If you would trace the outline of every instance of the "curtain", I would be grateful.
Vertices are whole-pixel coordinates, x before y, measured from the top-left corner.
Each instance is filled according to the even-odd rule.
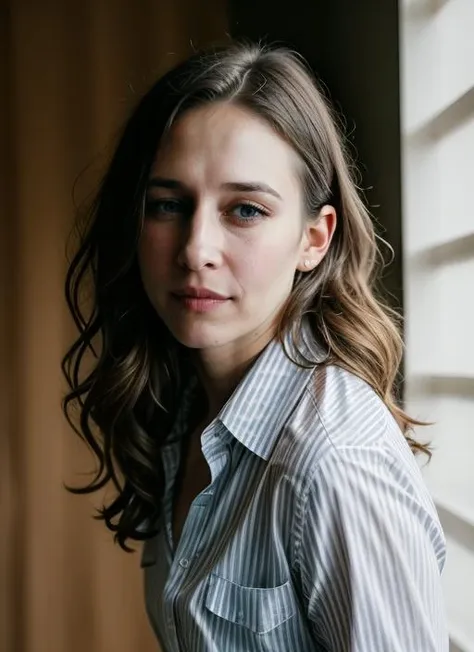
[[[134,3],[124,0],[16,0],[3,1],[0,11],[0,150],[0,485],[2,512],[2,533],[0,537],[0,649],[9,652],[119,652],[157,650],[145,614],[138,554],[128,555],[117,548],[102,523],[91,519],[98,498],[73,496],[64,490],[63,483],[79,484],[88,478],[80,473],[94,468],[91,455],[66,424],[59,405],[65,389],[59,362],[74,334],[63,296],[66,242],[74,215],[73,186],[80,201],[96,183],[104,159],[125,116],[153,79],[197,46],[226,41],[226,14],[224,0],[144,0]]]

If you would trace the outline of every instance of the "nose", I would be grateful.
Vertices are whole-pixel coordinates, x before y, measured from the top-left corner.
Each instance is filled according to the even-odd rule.
[[[217,213],[210,208],[211,207],[197,207],[192,215],[190,215],[183,229],[183,236],[178,258],[178,264],[192,271],[199,271],[204,268],[218,268],[222,262],[222,248],[223,238]]]

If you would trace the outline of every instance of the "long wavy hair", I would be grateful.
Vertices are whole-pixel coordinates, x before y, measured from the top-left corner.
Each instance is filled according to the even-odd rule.
[[[90,483],[70,491],[89,494],[112,482],[116,495],[98,514],[125,550],[127,539],[143,539],[152,534],[149,525],[158,514],[163,490],[163,474],[160,451],[170,432],[178,408],[189,369],[185,349],[171,335],[150,304],[141,282],[137,260],[137,246],[142,226],[144,201],[148,177],[162,136],[183,113],[206,103],[232,101],[266,120],[293,148],[301,160],[301,180],[308,216],[315,216],[324,204],[334,205],[338,216],[337,226],[328,254],[312,272],[298,272],[276,333],[282,342],[286,331],[291,331],[297,340],[303,316],[310,316],[315,339],[328,349],[327,364],[338,364],[366,381],[380,396],[400,426],[414,452],[430,450],[409,436],[413,425],[419,423],[405,413],[395,399],[395,382],[403,351],[398,316],[377,297],[374,287],[382,261],[372,220],[359,193],[351,161],[336,118],[308,68],[297,54],[282,47],[273,48],[250,44],[236,44],[196,54],[163,76],[144,96],[128,120],[85,222],[78,221],[80,240],[68,270],[65,286],[67,303],[79,333],[61,362],[69,387],[62,406],[68,422],[90,447],[99,464]]]

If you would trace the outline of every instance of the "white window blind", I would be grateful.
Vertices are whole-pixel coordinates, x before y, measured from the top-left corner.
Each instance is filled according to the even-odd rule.
[[[416,417],[435,422],[430,428],[418,430],[418,435],[432,440],[434,451],[433,460],[423,471],[437,505],[448,541],[448,557],[443,578],[450,631],[452,652],[474,652],[474,0],[400,0],[402,124],[404,281],[406,328],[406,388],[407,410]]]

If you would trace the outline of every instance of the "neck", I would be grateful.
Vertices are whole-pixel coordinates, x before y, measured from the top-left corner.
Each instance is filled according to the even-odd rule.
[[[194,362],[201,385],[206,397],[208,410],[207,419],[209,423],[218,414],[252,364],[272,338],[273,332],[267,329],[253,338],[251,342],[244,345],[235,342],[230,346],[215,347],[211,349],[195,351]]]

